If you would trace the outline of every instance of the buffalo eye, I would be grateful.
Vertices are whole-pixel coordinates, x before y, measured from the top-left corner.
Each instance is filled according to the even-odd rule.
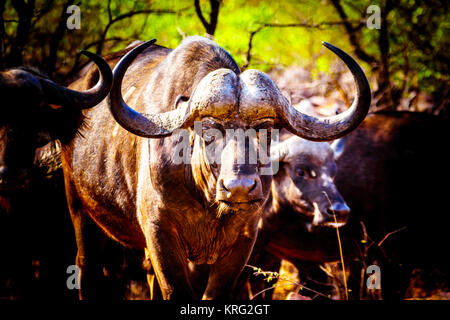
[[[217,164],[214,160],[214,162],[210,163],[210,166],[215,169],[219,166]]]
[[[304,169],[297,169],[296,174],[297,176],[302,177],[308,178],[311,179],[315,179],[317,176],[316,172],[314,170]]]
[[[215,140],[215,136],[214,135],[210,135],[206,133],[203,135],[203,138],[208,142],[213,142]]]
[[[210,131],[212,129],[208,129],[203,131],[203,135],[202,137],[205,142],[206,145],[208,145],[212,143],[216,140],[216,135],[214,134]]]
[[[302,169],[298,169],[296,172],[296,175],[302,177],[304,177],[306,175],[306,171]]]

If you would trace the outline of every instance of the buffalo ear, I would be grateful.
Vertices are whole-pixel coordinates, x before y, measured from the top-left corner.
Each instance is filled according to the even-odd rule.
[[[283,162],[285,159],[288,153],[288,151],[287,146],[285,142],[279,142],[281,143],[273,144],[271,147],[271,161],[274,162],[274,161]]]
[[[334,153],[334,160],[337,161],[339,160],[345,149],[345,138],[341,138],[333,141],[330,145]]]
[[[55,108],[55,106],[44,105],[40,111],[39,116],[39,131],[40,139],[43,144],[47,141],[59,140],[64,144],[69,143],[79,132],[85,124],[85,119],[80,109],[67,107]]]
[[[178,104],[183,103],[188,103],[190,98],[190,97],[185,96],[181,95],[178,95],[176,98],[174,105],[174,109],[178,108]]]
[[[54,140],[51,136],[50,132],[44,129],[40,130],[39,130],[36,143],[37,143],[37,148],[43,147],[49,143]]]
[[[52,128],[52,124],[59,123],[53,117],[53,115],[57,110],[56,106],[51,106],[47,104],[43,103],[42,104],[38,113],[36,116],[36,123],[38,124],[37,133],[37,138],[36,140],[37,148],[40,148],[46,145],[52,141],[55,140],[53,136],[51,128]]]

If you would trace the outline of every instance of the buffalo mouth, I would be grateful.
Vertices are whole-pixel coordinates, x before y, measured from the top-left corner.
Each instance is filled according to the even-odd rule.
[[[344,226],[346,225],[346,221],[339,221],[335,222],[333,221],[329,221],[331,222],[326,222],[321,224],[320,226],[325,227],[335,228],[339,228]]]
[[[306,221],[304,225],[308,232],[319,232],[324,231],[328,229],[337,229],[343,227],[347,224],[348,217],[342,217],[338,215],[334,216],[328,213],[323,212],[319,209],[318,204],[314,202],[313,205],[313,210],[307,214],[305,213],[303,216]]]
[[[262,203],[262,199],[254,199],[254,200],[235,202],[223,200],[218,200],[219,204],[221,204],[221,206],[224,206],[233,211],[247,210],[252,209],[256,204],[256,206]]]
[[[324,212],[322,212],[319,208],[318,204],[315,202],[313,203],[314,209],[314,218],[312,222],[312,224],[316,227],[321,227],[328,228],[326,227],[336,228],[344,227],[347,222],[347,217],[344,218],[338,215],[332,215],[328,213]]]
[[[313,233],[317,233],[326,232],[326,230],[338,229],[345,226],[347,222],[339,222],[341,221],[336,222],[332,221],[327,221],[329,222],[319,222],[321,223],[309,222],[305,223],[305,227],[308,232]]]

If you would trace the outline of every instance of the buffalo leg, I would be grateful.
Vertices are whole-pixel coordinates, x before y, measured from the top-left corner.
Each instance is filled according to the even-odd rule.
[[[162,293],[161,291],[154,272],[151,262],[150,254],[148,250],[146,248],[145,253],[145,259],[143,265],[143,266],[147,273],[147,281],[149,286],[150,294],[150,299],[153,300],[162,300]]]
[[[148,273],[147,276],[147,280],[149,285],[150,293],[150,299],[153,300],[159,301],[163,299],[162,293],[159,286],[159,285],[157,281],[156,276],[157,275]]]
[[[210,269],[210,273],[206,290],[202,298],[206,300],[219,299],[227,300],[231,298],[235,284],[248,259],[254,244],[255,238],[249,238],[244,236],[240,236],[232,248],[229,254],[224,257],[212,265]]]
[[[101,257],[102,255],[102,248],[105,237],[102,232],[92,219],[82,212],[79,212],[75,214],[71,214],[75,232],[77,246],[78,252],[77,250],[76,264],[79,268],[79,283],[80,287],[79,296],[80,299],[100,299],[105,298],[102,288],[104,284],[103,265]]]
[[[147,237],[147,248],[150,258],[152,267],[155,273],[164,300],[195,299],[195,294],[192,288],[189,280],[189,276],[187,268],[187,259],[183,253],[185,253],[177,237],[169,232],[162,231],[157,225],[151,225],[149,234],[152,236]],[[154,281],[148,284],[154,287]]]

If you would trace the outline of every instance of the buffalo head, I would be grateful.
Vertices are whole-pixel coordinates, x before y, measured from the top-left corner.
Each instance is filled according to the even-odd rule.
[[[36,149],[59,137],[60,133],[68,126],[72,127],[73,123],[63,122],[69,117],[70,121],[75,122],[79,119],[70,119],[71,115],[79,113],[81,109],[91,107],[97,104],[107,96],[112,84],[112,72],[108,65],[100,56],[87,52],[82,52],[95,62],[100,70],[101,78],[95,87],[89,90],[82,92],[75,91],[61,86],[43,77],[34,71],[22,69],[12,69],[0,73],[0,96],[2,100],[0,108],[0,191],[20,189],[26,185],[33,162]]]
[[[364,73],[355,61],[340,49],[325,43],[323,44],[336,54],[346,63],[353,75],[356,83],[357,95],[351,107],[346,111],[336,116],[325,118],[316,118],[297,111],[281,93],[273,81],[265,73],[255,70],[247,70],[241,74],[238,70],[222,68],[211,71],[196,82],[189,96],[178,95],[174,107],[167,112],[157,113],[140,113],[128,106],[122,98],[121,89],[122,80],[128,67],[138,54],[156,41],[152,39],[127,53],[116,66],[113,72],[114,82],[109,98],[109,106],[114,117],[119,124],[131,133],[148,138],[161,138],[180,133],[179,128],[186,132],[184,141],[188,140],[192,147],[186,158],[186,162],[192,165],[193,178],[196,186],[200,188],[209,204],[213,203],[218,206],[219,213],[233,212],[250,209],[255,206],[261,206],[268,195],[272,177],[268,174],[271,161],[265,161],[265,155],[270,154],[270,143],[273,129],[285,128],[294,134],[309,140],[320,141],[333,140],[346,134],[357,127],[367,114],[370,103],[370,88]],[[145,110],[155,110],[151,105],[146,105]],[[176,70],[181,74],[189,70]],[[186,92],[176,92],[173,94],[186,94]]]
[[[272,194],[274,201],[275,211],[282,209],[293,211],[299,214],[304,221],[307,228],[319,226],[340,226],[346,223],[349,215],[350,209],[339,192],[333,181],[337,171],[334,151],[327,142],[311,142],[298,137],[292,136],[276,146],[272,151],[276,160],[280,162],[280,170],[273,178]]]

